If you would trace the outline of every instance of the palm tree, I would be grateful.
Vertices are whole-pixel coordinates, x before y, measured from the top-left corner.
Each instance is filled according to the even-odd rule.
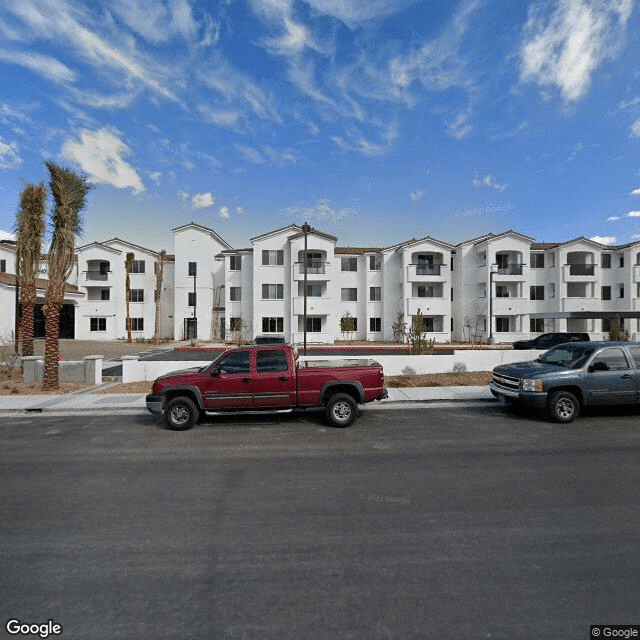
[[[60,310],[64,300],[64,291],[66,282],[73,268],[75,257],[74,238],[81,233],[81,214],[86,205],[86,197],[90,187],[86,178],[79,176],[69,169],[63,168],[48,160],[46,165],[50,175],[50,189],[53,196],[55,205],[51,215],[53,226],[53,234],[48,256],[48,282],[45,309],[45,364],[43,382],[43,389],[48,390],[58,388],[59,350],[59,326]]]
[[[20,288],[20,300],[22,311],[17,339],[21,341],[22,347],[21,353],[23,357],[33,355],[33,343],[34,309],[36,298],[36,281],[39,270],[42,240],[45,230],[46,188],[43,183],[26,185],[20,196],[20,207],[16,217],[16,275]]]
[[[126,311],[126,317],[127,339],[128,343],[132,342],[131,328],[130,307],[131,292],[130,281],[130,274],[133,267],[134,259],[134,252],[127,252],[125,260],[125,279]]]
[[[164,265],[167,260],[167,252],[163,248],[158,255],[158,260],[156,264],[156,283],[154,299],[155,297],[155,315],[154,338],[154,343],[159,345],[160,339],[161,294],[163,281]]]

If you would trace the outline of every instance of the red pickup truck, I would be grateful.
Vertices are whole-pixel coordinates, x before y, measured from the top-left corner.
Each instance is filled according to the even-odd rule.
[[[298,408],[325,407],[328,421],[334,426],[345,427],[351,425],[357,417],[357,404],[387,398],[382,365],[373,360],[347,359],[298,363],[295,350],[290,345],[274,344],[233,348],[224,352],[210,364],[202,368],[173,372],[156,379],[146,401],[148,411],[157,415],[163,415],[168,426],[176,430],[188,430],[196,424],[203,413],[292,410]]]

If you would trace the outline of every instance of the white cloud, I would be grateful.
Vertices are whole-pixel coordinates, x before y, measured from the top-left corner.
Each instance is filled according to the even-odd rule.
[[[427,191],[423,189],[416,189],[410,193],[410,198],[412,202],[415,202],[420,200],[424,198],[424,197],[427,193]]]
[[[28,53],[5,50],[0,50],[0,61],[21,66],[46,78],[58,83],[73,83],[76,79],[76,73],[54,58],[36,53]]]
[[[491,187],[496,189],[500,192],[502,192],[507,188],[507,184],[497,182],[495,178],[491,175],[487,175],[483,178],[474,178],[472,182],[473,186],[477,188]]]
[[[219,212],[219,217],[222,219],[228,219],[230,218],[230,214],[229,209],[227,206],[221,206]]]
[[[619,221],[622,218],[619,216],[611,216],[607,218],[607,222]]]
[[[265,162],[264,159],[258,150],[252,148],[244,145],[236,145],[236,149],[243,158],[249,162],[256,164],[262,164]]]
[[[293,207],[285,210],[285,213],[294,220],[313,220],[318,222],[329,221],[335,223],[347,219],[357,218],[358,214],[356,210],[349,208],[335,208],[331,206],[329,199],[319,199],[314,206],[306,208],[297,208]]]
[[[372,20],[384,18],[399,12],[419,2],[419,0],[305,0],[313,9],[319,13],[339,19],[350,28],[354,29],[364,22]]]
[[[630,194],[631,195],[636,195],[640,196],[640,188],[636,188],[638,189],[634,189]]]
[[[18,147],[15,142],[9,143],[5,143],[0,137],[0,169],[14,169],[22,164],[22,160],[18,154]]]
[[[631,135],[634,137],[640,137],[640,119],[639,119],[632,124],[631,131]]]
[[[211,192],[206,192],[204,193],[198,193],[193,196],[191,200],[193,209],[205,208],[212,206],[215,202],[215,198]]]
[[[151,180],[157,185],[161,184],[160,183],[160,179],[163,173],[155,171],[157,172],[149,172],[148,175]]]
[[[123,159],[131,153],[130,148],[120,139],[118,130],[108,128],[102,128],[95,131],[84,129],[80,131],[80,141],[69,139],[64,142],[62,149],[62,156],[78,165],[89,177],[92,182],[107,184],[120,189],[131,189],[134,194],[138,194],[146,190],[140,177],[134,168]]]
[[[607,245],[612,245],[616,243],[617,238],[613,236],[601,236],[596,235],[589,239],[600,244]]]
[[[14,234],[0,229],[0,240],[15,240],[16,238]]]
[[[631,211],[626,215],[631,218],[635,218],[640,217],[640,211]]]
[[[567,102],[576,101],[585,95],[589,89],[596,69],[606,60],[615,57],[624,39],[625,29],[633,8],[633,0],[610,0],[606,3],[595,0],[560,0],[551,14],[544,14],[550,3],[542,2],[532,5],[524,32],[524,40],[521,50],[520,78],[524,81],[539,83],[543,88],[556,87]]]

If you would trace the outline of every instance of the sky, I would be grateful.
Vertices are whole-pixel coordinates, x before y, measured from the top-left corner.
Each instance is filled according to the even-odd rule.
[[[640,239],[640,0],[211,0],[8,0],[0,5],[0,237],[13,231],[20,193],[27,183],[47,181],[46,159],[84,174],[92,185],[79,245],[117,236],[156,250],[173,248],[171,229],[193,221],[211,228],[235,248],[250,246],[250,238],[290,224],[304,222],[338,237],[339,246],[383,247],[427,235],[453,244],[485,234],[514,230],[542,242],[563,242],[583,235],[605,244],[626,244]]]

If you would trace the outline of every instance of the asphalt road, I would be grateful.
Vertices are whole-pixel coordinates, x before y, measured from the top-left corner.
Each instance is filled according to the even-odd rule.
[[[349,430],[329,429],[320,413],[291,416],[214,418],[188,432],[169,432],[152,416],[4,418],[0,420],[1,619],[33,624],[52,619],[63,626],[62,639],[334,639],[570,639],[589,638],[589,624],[639,624],[640,550],[640,435],[639,410],[590,414],[570,426],[557,426],[492,405],[457,405],[408,410],[367,410]]]

